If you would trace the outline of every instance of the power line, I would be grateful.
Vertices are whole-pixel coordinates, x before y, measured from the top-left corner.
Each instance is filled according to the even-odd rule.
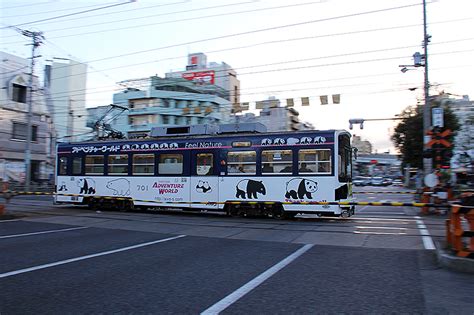
[[[17,8],[22,7],[29,6],[27,7],[33,6],[46,4],[50,4],[49,0],[48,2],[44,2],[29,4],[20,5],[8,7],[2,7],[2,10]]]
[[[402,56],[393,57],[387,58],[383,58],[371,59],[355,61],[347,61],[327,64],[309,65],[295,67],[261,70],[252,72],[240,73],[239,72],[239,76],[253,74],[265,73],[269,72],[282,71],[294,70],[306,68],[310,68],[332,66],[360,63],[371,62],[377,62],[381,61],[390,60],[404,59],[407,57],[404,55]],[[438,53],[433,54],[438,55],[456,53],[469,52],[473,50],[461,50],[459,51],[448,52]],[[93,89],[100,89],[115,88],[115,86],[101,86]],[[249,66],[245,67],[246,69],[251,68],[255,68],[263,66],[261,65],[257,65],[253,66]],[[340,56],[341,55],[325,56],[324,58],[331,58]],[[86,91],[88,89],[81,89],[79,90],[73,90],[72,92]],[[57,93],[51,94],[55,96],[61,95],[67,93],[65,92],[63,93]],[[398,48],[388,48],[387,51],[394,50]],[[227,75],[222,76],[216,76],[215,78],[227,77]],[[91,92],[86,94],[101,93],[101,91],[97,92]],[[352,54],[362,54],[365,52],[358,52]],[[291,63],[297,61],[287,61],[284,63]],[[347,56],[353,55],[350,53],[343,55]],[[316,59],[321,59],[324,57],[317,57]],[[73,94],[78,96],[81,94]],[[282,64],[283,62],[278,63]]]
[[[1,17],[5,19],[8,18],[19,17],[26,16],[37,15],[51,13],[55,13],[65,11],[69,11],[86,8],[92,7],[103,6],[103,4],[94,4],[96,5],[91,5],[78,7],[63,9],[58,9],[46,11],[37,12],[22,14],[6,16]],[[31,6],[29,5],[24,5],[27,6]]]
[[[415,3],[417,4],[413,4],[382,9],[367,11],[325,18],[307,21],[276,26],[242,32],[201,39],[182,43],[169,45],[155,48],[137,51],[103,58],[87,61],[87,63],[91,63],[101,61],[108,60],[134,55],[165,49],[176,47],[184,46],[188,45],[221,39],[234,37],[258,33],[304,25],[335,20],[378,13],[382,12],[386,12],[396,10],[409,8],[421,5],[420,3]]]
[[[39,20],[21,23],[12,26],[17,27],[23,25],[27,25],[40,22],[52,20],[75,15],[83,14],[89,12],[97,11],[99,10],[106,9],[122,5],[130,3],[135,2],[135,0],[130,0],[127,2],[119,3],[105,6],[98,8],[86,10],[68,14],[43,19]],[[7,27],[2,27],[5,28]]]
[[[148,26],[152,26],[197,20],[233,15],[256,12],[302,6],[317,4],[321,4],[321,0],[309,2],[262,8],[239,11],[201,16],[196,17],[184,18],[168,21],[157,22],[142,24],[119,28],[115,27],[110,29],[71,34],[53,37],[54,38],[59,38],[100,33],[129,29],[140,28]],[[49,33],[68,30],[88,27],[101,25],[135,20],[140,19],[140,20],[152,17],[167,15],[170,13],[162,13],[160,14],[142,16],[125,19],[115,20],[97,23],[78,26],[73,26],[65,28],[46,30],[44,31]],[[233,4],[229,4],[212,7],[210,8],[221,7],[225,7],[233,5],[238,5],[252,3],[255,1],[248,2],[242,2]]]

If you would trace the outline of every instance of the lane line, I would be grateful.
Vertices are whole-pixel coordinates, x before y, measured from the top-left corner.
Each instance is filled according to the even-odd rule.
[[[369,207],[370,206],[365,206],[361,208],[356,210],[357,213],[363,212],[365,209]]]
[[[56,230],[52,230],[37,232],[26,233],[22,234],[8,235],[4,236],[0,236],[0,239],[5,239],[10,238],[27,236],[43,234],[53,233],[69,231],[84,229],[90,228],[88,227],[77,227],[75,228],[69,228]]]
[[[261,284],[276,273],[285,267],[314,246],[313,244],[307,244],[302,247],[295,252],[284,259],[269,269],[259,275],[238,289],[222,299],[207,309],[200,314],[202,315],[218,314],[227,308],[234,303]]]
[[[5,223],[9,222],[20,221],[20,219],[12,219],[10,220],[0,220],[0,223]]]
[[[152,245],[185,237],[187,235],[179,235],[179,236],[148,242],[126,247],[108,251],[78,257],[46,264],[28,268],[18,270],[0,274],[0,278],[4,278],[38,270],[44,269],[57,266],[79,261],[93,258],[107,255],[121,252],[139,248]]]
[[[423,222],[423,221],[419,216],[415,216],[417,226],[422,236],[422,238],[425,249],[432,250],[434,250],[436,248],[431,237],[429,232],[426,226]]]

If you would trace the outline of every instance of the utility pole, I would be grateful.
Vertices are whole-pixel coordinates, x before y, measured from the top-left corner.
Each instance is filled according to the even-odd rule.
[[[430,136],[428,134],[430,131],[431,124],[430,120],[431,116],[431,112],[429,96],[428,61],[428,45],[431,36],[427,35],[427,21],[426,4],[426,0],[423,0],[423,16],[424,38],[423,42],[424,54],[424,94],[425,102],[423,112],[423,151],[429,149],[428,144],[430,140]],[[432,158],[423,158],[424,174],[426,176],[432,172]]]
[[[24,30],[20,30],[22,35],[32,38],[32,50],[30,70],[30,76],[28,86],[29,93],[27,102],[28,106],[27,123],[27,137],[25,153],[25,191],[30,191],[31,173],[31,152],[32,130],[32,107],[33,85],[33,81],[35,62],[35,58],[39,57],[41,56],[35,56],[36,49],[42,44],[44,37],[42,32],[35,32]]]

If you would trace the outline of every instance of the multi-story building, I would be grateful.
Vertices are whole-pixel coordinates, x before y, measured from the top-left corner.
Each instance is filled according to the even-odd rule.
[[[237,73],[232,68],[232,67],[224,62],[220,63],[213,62],[207,63],[207,56],[203,53],[194,53],[188,55],[188,63],[185,71],[170,72],[165,74],[165,78],[181,78],[192,81],[198,84],[204,85],[209,84],[217,86],[225,90],[224,98],[228,100],[233,104],[239,104],[240,100],[240,82],[237,78]]]
[[[2,89],[0,89],[0,180],[9,181],[24,182],[26,175],[25,152],[27,147],[29,96],[30,68],[28,59],[21,58],[4,52],[0,52],[0,77]],[[46,106],[45,95],[39,84],[38,78],[34,75],[32,83],[33,94],[31,96],[32,106],[30,151],[31,155],[31,180],[35,182],[45,181],[51,178],[53,173],[54,157],[54,133],[51,119]]]
[[[148,135],[153,127],[166,125],[175,126],[195,124],[218,123],[227,122],[230,118],[231,105],[229,100],[225,98],[226,92],[223,88],[210,84],[202,84],[182,78],[162,78],[155,76],[150,78],[125,81],[120,82],[121,86],[129,86],[113,96],[114,104],[129,109],[120,115],[114,109],[106,116],[106,112],[111,108],[107,106],[88,109],[89,117],[88,125],[92,126],[99,118],[105,116],[102,122],[106,122],[110,128],[121,132],[129,138],[143,137]]]
[[[367,155],[372,153],[372,145],[369,141],[365,140],[362,140],[360,136],[354,135],[353,134],[352,141],[352,146],[358,149],[357,153],[359,154],[363,154]]]
[[[254,123],[256,122],[261,123],[266,126],[268,132],[278,131],[303,130],[315,129],[313,125],[307,122],[304,122],[300,120],[298,111],[291,107],[280,106],[280,101],[273,98],[268,98],[270,99],[260,102],[264,105],[260,105],[264,108],[260,111],[259,115],[255,115],[252,113],[246,113],[242,115],[236,115],[232,117],[232,122],[237,123]]]
[[[86,127],[86,112],[85,103],[87,72],[87,65],[73,60],[61,58],[55,58],[50,64],[45,66],[45,91],[51,96],[48,100],[48,107],[51,113],[58,139],[58,141],[78,141],[83,140],[82,135],[87,133],[90,129]]]
[[[468,95],[465,95],[459,99],[449,98],[448,104],[455,115],[457,116],[460,127],[454,140],[453,157],[451,161],[451,167],[453,170],[474,172],[474,169],[468,169],[474,167],[474,102],[470,100]]]

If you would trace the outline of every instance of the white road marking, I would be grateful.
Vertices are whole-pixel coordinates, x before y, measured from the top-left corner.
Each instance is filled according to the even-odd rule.
[[[306,252],[314,246],[313,244],[307,244],[269,269],[262,273],[232,293],[202,312],[203,315],[218,314],[227,308],[255,288],[279,271],[285,267],[297,258]]]
[[[20,274],[29,272],[48,268],[74,262],[88,259],[107,255],[139,248],[156,244],[185,237],[187,235],[179,235],[179,236],[148,242],[126,247],[108,251],[78,257],[46,264],[28,268],[18,270],[0,274],[0,278],[4,278]]]
[[[426,226],[418,215],[414,217],[416,220],[417,226],[420,231],[425,249],[432,250],[433,250],[436,248],[433,242],[428,230],[427,230]]]
[[[53,233],[69,231],[84,229],[89,228],[90,227],[78,227],[74,228],[71,228],[55,230],[51,230],[38,232],[34,232],[21,234],[8,235],[4,236],[0,236],[0,239],[4,239],[11,238],[27,236],[43,234]]]
[[[366,215],[377,214],[382,214],[399,215],[403,215],[406,213],[402,212],[378,212],[372,211],[369,211],[362,213]]]
[[[367,208],[370,206],[365,206],[359,209],[356,209],[356,211],[357,213],[362,212]]]
[[[20,221],[20,219],[12,219],[10,220],[0,220],[0,223],[5,223],[9,222]]]

